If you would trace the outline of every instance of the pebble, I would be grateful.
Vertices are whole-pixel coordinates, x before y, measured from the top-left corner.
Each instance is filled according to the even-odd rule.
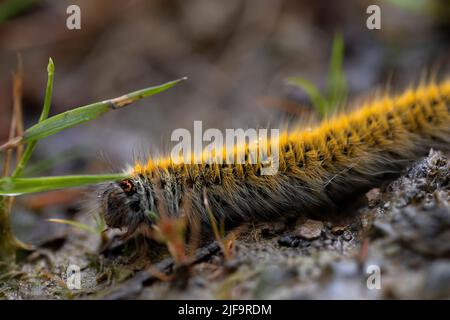
[[[304,239],[309,240],[313,240],[319,238],[321,234],[324,227],[324,226],[323,222],[315,220],[311,220],[309,219],[296,230],[296,235]]]
[[[288,235],[282,235],[278,240],[278,244],[282,246],[284,246],[291,247],[294,239],[292,236]]]
[[[348,241],[352,240],[353,237],[351,232],[347,230],[343,233],[342,237],[344,241]]]
[[[341,235],[346,230],[347,226],[336,226],[331,229],[331,233],[335,235]]]
[[[374,207],[379,203],[381,199],[381,195],[380,190],[379,188],[374,188],[372,189],[366,193],[367,201],[368,199],[368,204],[369,208],[373,208]]]

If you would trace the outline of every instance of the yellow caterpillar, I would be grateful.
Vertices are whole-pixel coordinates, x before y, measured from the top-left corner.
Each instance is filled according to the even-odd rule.
[[[132,178],[103,186],[100,195],[100,205],[107,225],[112,228],[126,227],[130,235],[142,227],[152,226],[161,213],[175,216],[184,213],[192,220],[198,219],[207,227],[209,220],[204,201],[206,196],[211,210],[218,220],[224,218],[229,224],[262,219],[270,219],[291,213],[304,214],[319,212],[325,208],[336,208],[350,198],[355,197],[398,173],[411,162],[425,155],[431,147],[449,151],[450,133],[450,80],[439,84],[423,85],[414,90],[410,89],[400,96],[393,98],[388,97],[374,101],[349,114],[341,115],[324,121],[316,128],[311,130],[284,132],[280,135],[279,170],[275,175],[260,175],[261,164],[175,164],[168,158],[150,160],[146,165],[136,164],[133,170]]]

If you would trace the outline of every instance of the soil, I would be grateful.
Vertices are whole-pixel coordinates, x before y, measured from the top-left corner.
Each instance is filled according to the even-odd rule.
[[[332,219],[313,220],[302,217],[294,222],[279,221],[250,224],[241,227],[233,244],[233,255],[225,260],[220,244],[212,242],[196,250],[188,263],[176,264],[162,245],[138,238],[124,242],[115,234],[108,234],[108,242],[93,234],[85,233],[72,228],[56,233],[35,251],[25,256],[10,273],[3,275],[0,285],[0,297],[7,299],[305,299],[327,299],[450,298],[450,161],[440,152],[431,150],[428,156],[407,169],[397,180],[368,192],[358,208]],[[68,289],[66,272],[69,265],[77,265],[81,271],[81,289]],[[78,216],[79,221],[90,223],[89,215],[85,213]]]

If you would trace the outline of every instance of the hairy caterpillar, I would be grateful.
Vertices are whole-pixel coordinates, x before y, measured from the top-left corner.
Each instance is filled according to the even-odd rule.
[[[327,208],[337,208],[345,201],[362,193],[386,180],[391,174],[397,174],[407,165],[427,153],[431,147],[449,151],[450,133],[450,80],[439,84],[423,85],[414,90],[410,89],[400,96],[393,98],[387,97],[373,101],[353,112],[326,120],[313,130],[294,130],[280,134],[279,171],[274,175],[260,175],[261,164],[175,164],[168,158],[149,160],[146,165],[136,164],[129,179],[104,185],[99,196],[101,209],[107,225],[112,228],[127,228],[128,234],[153,225],[162,212],[171,216],[186,214],[190,221],[201,221],[205,227],[209,225],[208,213],[204,201],[206,196],[210,208],[216,217],[232,224],[239,222],[273,218],[291,213],[308,214]]]

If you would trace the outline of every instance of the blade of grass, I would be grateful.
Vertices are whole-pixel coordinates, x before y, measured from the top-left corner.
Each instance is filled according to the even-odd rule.
[[[47,67],[48,78],[47,83],[43,109],[39,118],[39,122],[41,122],[48,118],[51,103],[53,87],[54,71],[55,69],[53,61],[50,57]],[[15,178],[21,175],[23,170],[28,162],[34,150],[37,143],[37,139],[36,141],[32,141],[27,144],[26,148],[20,160],[11,176]]]
[[[213,233],[214,236],[221,249],[224,256],[225,260],[229,261],[232,257],[232,254],[229,249],[230,249],[229,243],[228,239],[225,234],[225,223],[224,219],[221,220],[220,229],[219,228],[215,217],[209,205],[206,187],[203,190],[203,202],[206,209]]]
[[[3,22],[17,15],[26,10],[37,3],[39,2],[35,0],[10,0],[0,4],[0,22]]]
[[[210,208],[208,199],[206,189],[203,189],[203,200],[205,207],[207,210],[208,218],[209,218],[212,230],[215,237],[219,244],[220,243],[222,242],[222,237],[221,237],[219,229],[217,225],[217,222],[211,209]]]
[[[341,103],[344,101],[347,92],[345,75],[343,69],[344,47],[344,43],[342,33],[338,33],[334,36],[331,55],[330,62],[329,72],[327,82],[327,97],[328,102],[327,106],[328,108],[324,113],[329,113]]]
[[[0,179],[0,195],[15,195],[28,193],[48,191],[58,189],[73,187],[78,187],[110,181],[117,181],[129,177],[129,174],[121,173],[123,174],[86,175],[51,176],[49,177],[23,178],[14,178],[7,177]]]
[[[95,103],[68,111],[49,118],[33,126],[26,130],[23,138],[23,142],[38,140],[63,130],[97,118],[108,111],[120,108],[132,103],[138,100],[164,91],[174,86],[187,78],[182,78],[177,80],[160,85],[136,91],[116,98]]]
[[[73,149],[65,150],[60,152],[53,156],[51,156],[47,159],[42,160],[28,164],[24,170],[22,176],[26,177],[30,177],[38,175],[47,172],[51,169],[54,168],[63,163],[67,163],[81,158],[84,153],[83,149],[80,147],[74,147]]]
[[[12,117],[10,122],[9,139],[10,140],[19,135],[23,135],[22,111],[22,107],[21,103],[23,87],[23,69],[21,57],[22,56],[18,55],[17,70],[13,74],[13,108]],[[3,170],[3,176],[9,175],[9,168],[12,162],[13,150],[10,149],[6,151],[5,156]],[[16,159],[21,158],[22,148],[17,147],[16,152]]]
[[[10,167],[14,149],[7,149],[5,153],[5,159],[4,157],[2,176],[8,176],[10,171]],[[16,125],[17,123],[16,118],[16,114],[17,113],[13,112],[10,123],[9,135],[9,139],[13,139],[15,135],[16,131]]]
[[[102,232],[100,232],[94,228],[86,224],[71,220],[61,219],[47,219],[46,221],[60,224],[64,224],[72,226],[81,230],[83,230],[91,233],[97,235],[101,233]]]
[[[417,13],[422,14],[427,14],[431,12],[432,7],[434,4],[433,2],[429,2],[426,0],[384,0],[384,1],[404,10],[406,10]]]
[[[314,84],[307,80],[303,78],[299,77],[287,77],[287,83],[301,88],[307,93],[313,104],[313,106],[320,115],[324,117],[325,111],[327,108],[327,102],[325,98],[321,94],[318,89]]]
[[[14,264],[17,249],[27,247],[14,236],[11,225],[11,210],[14,198],[12,197],[6,198],[0,195],[0,269],[8,268]],[[9,138],[12,139],[23,130],[21,105],[23,77],[22,66],[20,56],[18,56],[18,65],[17,70],[14,74],[13,79],[13,112],[10,124]],[[11,162],[11,158],[13,150],[7,150],[6,154],[4,155],[3,174],[6,177],[9,173],[9,167]],[[16,153],[17,157],[20,158],[21,148],[17,148]],[[1,264],[7,261],[9,262],[2,266]]]
[[[97,118],[101,115],[111,110],[121,108],[138,100],[164,91],[187,79],[186,77],[180,79],[168,82],[164,84],[139,90],[116,98],[107,100],[76,108],[49,118],[27,129],[23,137],[8,142],[1,146],[0,150],[2,150],[13,147],[19,143],[26,143],[32,141],[41,139],[63,130]]]
[[[24,134],[23,113],[22,107],[23,85],[23,66],[21,54],[17,54],[17,70],[14,74],[13,81],[13,110],[15,117],[16,127],[16,131],[14,136],[20,136]],[[19,145],[16,150],[16,162],[22,157],[23,151],[23,145]]]

